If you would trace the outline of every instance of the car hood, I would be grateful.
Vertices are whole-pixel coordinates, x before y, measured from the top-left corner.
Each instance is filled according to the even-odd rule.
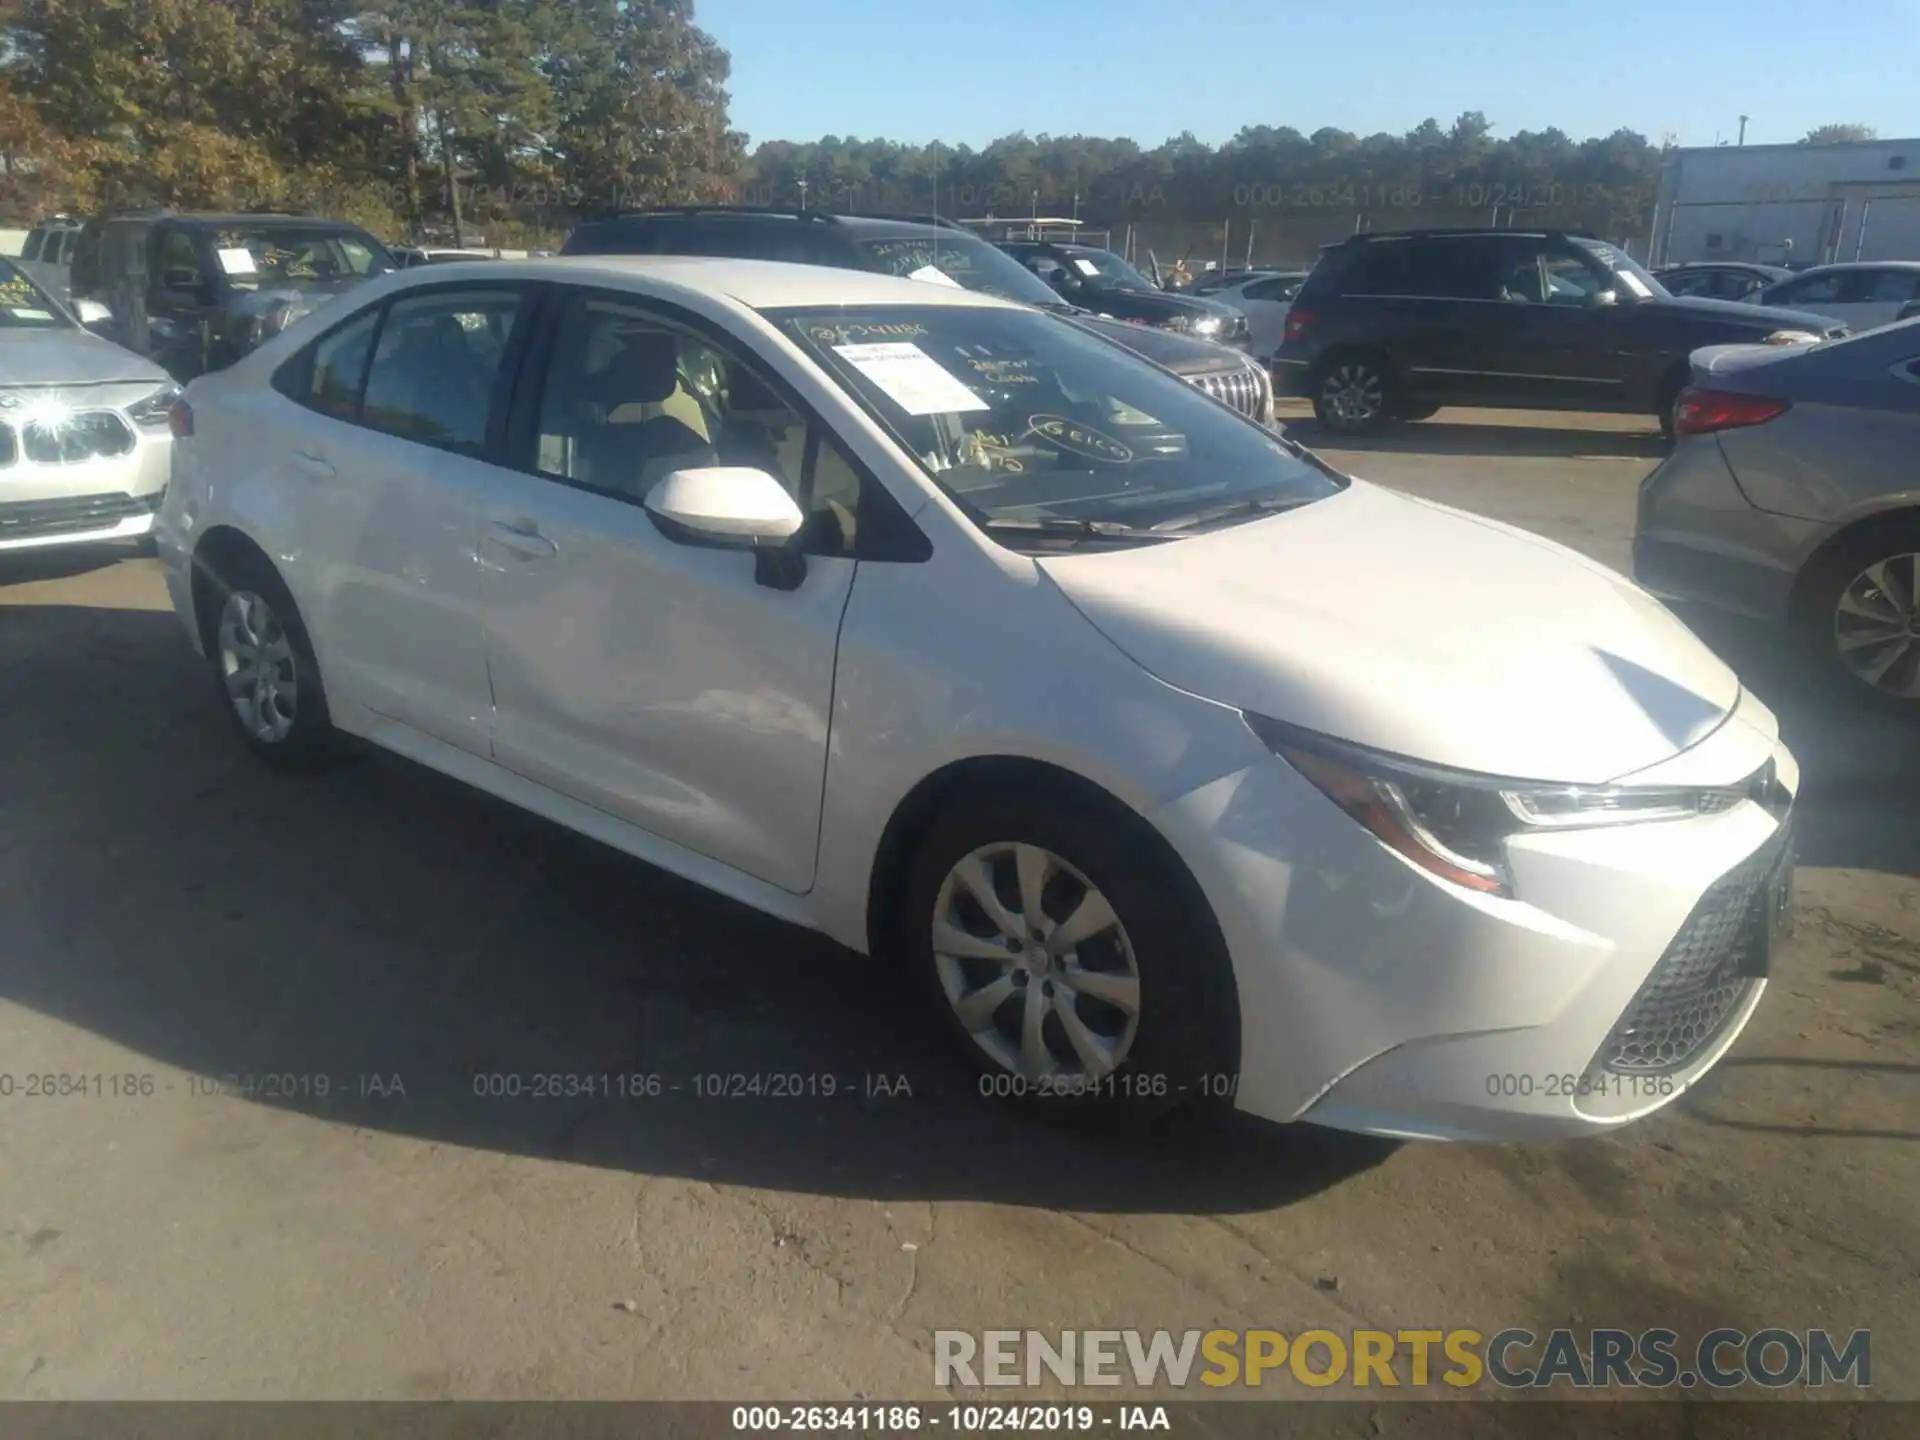
[[[1110,314],[1119,318],[1164,319],[1180,316],[1234,318],[1241,313],[1232,306],[1205,298],[1164,291],[1142,291],[1113,288],[1093,291],[1084,297],[1084,304],[1096,313]]]
[[[124,383],[169,384],[169,378],[162,368],[103,338],[77,327],[64,329],[0,329],[0,389],[22,387],[64,387]]]
[[[1744,322],[1763,334],[1786,328],[1805,328],[1822,335],[1837,323],[1833,318],[1806,311],[1783,307],[1687,296],[1664,296],[1640,303],[1657,307],[1663,313],[1693,315],[1728,322]]]
[[[1717,730],[1741,697],[1736,676],[1664,607],[1619,575],[1560,545],[1507,526],[1357,481],[1344,492],[1295,511],[1177,542],[1045,558],[1036,562],[1095,627],[1144,669],[1171,686],[1304,728],[1431,763],[1493,775],[1566,783],[1604,783],[1666,760]]]

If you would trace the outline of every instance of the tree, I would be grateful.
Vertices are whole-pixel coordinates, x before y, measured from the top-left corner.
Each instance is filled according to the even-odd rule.
[[[1877,130],[1864,124],[1848,123],[1829,123],[1810,130],[1800,143],[1814,145],[1868,142],[1878,139]]]

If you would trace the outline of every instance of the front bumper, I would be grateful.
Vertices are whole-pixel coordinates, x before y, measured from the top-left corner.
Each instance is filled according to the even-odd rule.
[[[1487,897],[1441,882],[1388,850],[1276,758],[1180,799],[1157,819],[1193,865],[1233,955],[1243,1023],[1237,1106],[1256,1115],[1404,1138],[1510,1140],[1599,1132],[1668,1105],[1707,1072],[1738,1035],[1766,987],[1739,944],[1771,904],[1766,886],[1792,865],[1780,814],[1754,801],[1696,820],[1531,835],[1509,846],[1516,897]],[[1676,783],[1737,784],[1771,759],[1783,797],[1797,790],[1798,771],[1763,708],[1749,702],[1708,739],[1660,769]]]
[[[169,479],[171,436],[138,432],[131,452],[123,455],[90,458],[72,463],[38,463],[18,447],[11,462],[0,466],[0,552],[135,539],[150,533]]]

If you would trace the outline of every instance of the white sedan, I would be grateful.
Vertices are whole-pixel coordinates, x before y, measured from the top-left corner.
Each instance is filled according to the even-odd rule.
[[[139,538],[150,532],[169,475],[170,407],[178,391],[162,368],[87,330],[81,319],[99,323],[111,317],[89,300],[70,311],[9,261],[0,258],[0,552]]]
[[[1236,276],[1223,283],[1209,283],[1196,288],[1196,293],[1229,305],[1246,315],[1249,325],[1248,351],[1257,359],[1270,362],[1284,337],[1286,318],[1293,300],[1309,275],[1307,271],[1258,271]]]
[[[1754,303],[1796,309],[1830,317],[1844,323],[1857,332],[1896,322],[1904,308],[1920,298],[1920,262],[1883,261],[1838,263],[1814,267],[1777,282],[1747,298]]]
[[[655,257],[436,267],[380,279],[189,389],[158,543],[175,607],[238,737],[268,762],[301,768],[331,758],[344,731],[785,919],[905,966],[987,1094],[1080,1112],[1227,1099],[1248,1113],[1400,1136],[1479,1138],[1597,1132],[1669,1104],[1721,1057],[1759,1002],[1792,861],[1787,820],[1798,774],[1768,711],[1670,614],[1624,578],[1536,536],[1354,480],[1114,344],[991,296],[876,275],[762,262]]]

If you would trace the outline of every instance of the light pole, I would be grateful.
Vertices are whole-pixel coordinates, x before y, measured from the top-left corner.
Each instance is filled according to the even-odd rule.
[[[807,196],[809,181],[803,177],[798,180],[801,201],[800,208],[804,211],[807,207]]]

